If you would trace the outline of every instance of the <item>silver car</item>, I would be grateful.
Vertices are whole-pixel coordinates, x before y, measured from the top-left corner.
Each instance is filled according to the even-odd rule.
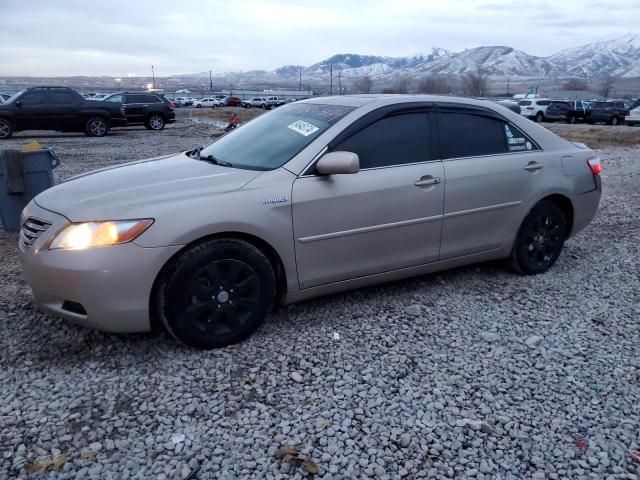
[[[505,259],[515,271],[528,275],[546,272],[559,256],[566,239],[586,226],[596,213],[601,195],[600,160],[586,147],[569,142],[504,107],[484,101],[431,96],[366,96],[317,98],[288,105],[258,117],[206,147],[174,155],[134,162],[77,177],[41,193],[24,209],[19,243],[26,278],[41,309],[83,325],[107,331],[128,332],[149,330],[156,317],[178,340],[198,348],[214,348],[240,341],[257,329],[275,302],[286,303],[487,260]]]

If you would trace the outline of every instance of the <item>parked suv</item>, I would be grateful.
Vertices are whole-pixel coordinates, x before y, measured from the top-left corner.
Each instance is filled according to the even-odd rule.
[[[175,114],[172,107],[172,103],[161,96],[156,94],[146,93],[134,93],[125,92],[113,94],[102,101],[109,102],[122,103],[127,119],[127,125],[144,125],[147,129],[154,130],[160,130],[164,128],[166,124],[175,122]]]
[[[274,107],[280,106],[286,104],[286,99],[275,96],[272,96],[267,98],[268,105]]]
[[[125,125],[126,121],[124,109],[121,104],[105,104],[104,102],[84,99],[77,91],[64,87],[31,87],[11,97],[6,103],[0,105],[0,139],[10,138],[14,132],[29,130],[50,130],[68,132],[81,131],[90,136],[105,136],[111,127]]]
[[[254,107],[267,108],[269,105],[269,101],[268,103],[267,97],[253,97],[252,99],[244,101],[243,107],[247,108]]]
[[[43,309],[83,325],[110,331],[142,331],[150,329],[152,313],[178,339],[197,348],[214,348],[238,342],[257,330],[275,302],[290,303],[313,297],[483,261],[503,259],[517,272],[528,275],[544,273],[557,261],[566,240],[590,223],[601,197],[600,160],[592,150],[570,142],[493,102],[423,95],[395,97],[368,95],[318,98],[285,105],[242,125],[204,148],[106,169],[67,181],[38,195],[23,211],[19,244],[24,273],[36,303]]]
[[[534,98],[532,99],[524,99],[519,101],[518,104],[521,108],[521,115],[522,115],[537,122],[541,122],[545,120],[545,113],[547,108],[551,103],[551,99],[541,98]]]
[[[630,105],[624,101],[618,100],[613,101],[605,101],[593,102],[592,107],[587,117],[588,123],[592,124],[600,122],[606,123],[614,126],[624,122],[625,117],[629,115]]]

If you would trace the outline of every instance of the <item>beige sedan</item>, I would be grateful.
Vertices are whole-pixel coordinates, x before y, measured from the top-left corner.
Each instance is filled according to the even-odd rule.
[[[206,147],[174,155],[131,163],[77,177],[40,194],[23,211],[20,245],[25,276],[38,306],[47,311],[88,327],[117,332],[145,331],[157,317],[176,338],[196,348],[214,348],[238,342],[256,330],[275,302],[285,303],[487,260],[502,259],[521,274],[545,273],[559,257],[565,240],[585,227],[595,215],[601,195],[600,160],[586,147],[563,140],[547,130],[501,106],[487,102],[446,97],[369,95],[320,98],[293,103],[258,117]]]

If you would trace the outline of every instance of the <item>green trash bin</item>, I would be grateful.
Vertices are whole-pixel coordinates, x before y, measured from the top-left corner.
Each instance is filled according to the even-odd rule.
[[[20,218],[22,211],[31,199],[54,184],[53,171],[61,162],[52,148],[43,148],[32,151],[24,151],[7,149],[0,151],[0,220],[5,231],[18,231],[20,227]]]

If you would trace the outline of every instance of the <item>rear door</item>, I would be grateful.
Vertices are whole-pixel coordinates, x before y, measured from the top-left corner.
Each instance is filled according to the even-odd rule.
[[[361,170],[355,174],[323,176],[311,172],[300,177],[294,182],[292,197],[296,258],[301,289],[438,261],[444,193],[442,162],[436,159],[432,148],[431,131],[432,117],[426,110],[418,112],[399,112],[379,119],[353,132],[330,147],[330,151],[350,151],[359,155]]]
[[[446,182],[441,252],[442,260],[498,249],[514,237],[530,203],[547,182],[548,169],[544,154],[535,143],[520,130],[492,111],[471,107],[460,107],[446,104],[438,106],[438,128]]]
[[[143,123],[145,119],[145,115],[146,111],[144,102],[146,95],[140,94],[125,94],[123,103],[128,122],[133,123]]]
[[[47,106],[47,122],[51,124],[53,128],[61,130],[70,130],[79,128],[81,122],[79,112],[81,99],[67,91],[61,91],[51,90],[49,93],[49,103]]]

